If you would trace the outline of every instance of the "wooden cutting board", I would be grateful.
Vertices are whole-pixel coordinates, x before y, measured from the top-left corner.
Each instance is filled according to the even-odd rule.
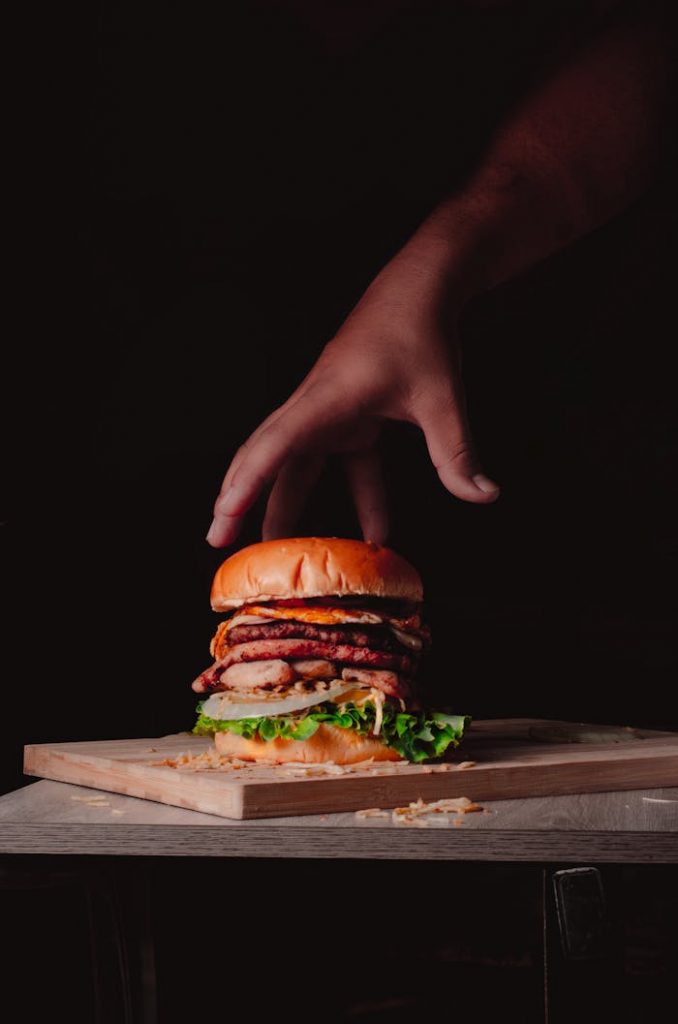
[[[445,764],[418,765],[379,763],[341,769],[336,765],[311,767],[247,765],[243,762],[226,763],[215,769],[194,758],[214,750],[211,740],[185,733],[154,739],[113,740],[29,745],[25,747],[24,773],[233,818],[258,818],[402,806],[421,797],[426,801],[464,796],[476,801],[588,792],[678,786],[678,734],[526,719],[474,721],[455,757]]]

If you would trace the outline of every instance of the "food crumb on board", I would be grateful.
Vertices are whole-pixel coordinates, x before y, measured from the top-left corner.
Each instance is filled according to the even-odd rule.
[[[359,819],[378,818],[391,818],[392,823],[401,826],[406,826],[422,828],[428,827],[435,820],[434,815],[444,816],[436,820],[448,822],[451,814],[456,816],[450,820],[453,826],[458,827],[463,824],[463,819],[460,815],[477,812],[485,812],[485,808],[466,797],[462,796],[454,798],[447,798],[430,802],[426,802],[421,798],[405,807],[397,807],[390,811],[374,807],[355,810],[355,817]]]
[[[346,765],[339,765],[333,762],[330,761],[316,764],[308,764],[301,762],[287,762],[282,770],[283,775],[294,777],[301,777],[331,775],[340,775],[347,774],[349,770],[352,766]]]
[[[124,813],[124,811],[119,809],[113,808],[111,812],[113,814],[111,815],[122,816]]]
[[[340,776],[364,772],[372,776],[385,776],[398,775],[404,767],[419,774],[430,774],[438,772],[446,772],[471,767],[476,763],[469,761],[456,764],[449,763],[430,765],[414,765],[405,759],[396,764],[379,761],[370,758],[356,763],[340,765],[330,760],[322,763],[288,762],[281,764],[271,761],[259,760],[255,762],[245,761],[231,755],[220,755],[214,750],[208,750],[198,754],[193,754],[183,751],[172,757],[166,757],[158,761],[149,762],[150,767],[168,767],[182,771],[220,771],[229,772],[245,769],[255,771],[265,768],[273,768],[281,774],[292,778]]]
[[[341,776],[363,772],[376,777],[396,775],[406,768],[419,774],[428,774],[469,769],[477,763],[472,761],[426,765],[414,765],[406,760],[391,764],[371,758],[351,764],[340,765],[330,760],[322,763],[288,762],[281,764],[271,761],[246,761],[232,755],[220,755],[214,750],[208,750],[197,755],[182,751],[173,756],[149,762],[150,767],[168,767],[182,771],[217,771],[230,772],[246,769],[254,771],[264,768],[274,768],[281,774],[291,778]],[[149,752],[156,752],[156,748],[149,748]]]
[[[463,761],[459,763],[447,762],[430,766],[423,766],[425,767],[429,767],[432,772],[447,772],[467,769],[476,766],[476,761]]]
[[[387,765],[383,762],[375,762],[373,757],[362,761],[348,764],[338,764],[332,761],[327,761],[320,763],[288,762],[283,765],[278,766],[282,774],[298,777],[339,776],[364,772],[371,776],[392,775],[397,774],[402,767],[411,767],[408,761],[404,760],[395,765]]]
[[[273,768],[282,775],[294,778],[313,778],[351,775],[364,772],[372,776],[384,776],[397,775],[404,768],[416,770],[418,774],[429,774],[439,771],[449,771],[462,766],[449,764],[439,765],[412,765],[407,759],[394,764],[390,764],[371,758],[351,764],[340,764],[330,761],[320,763],[290,762],[279,764],[272,761],[259,760],[255,762],[246,761],[231,755],[220,755],[214,750],[208,750],[197,755],[182,751],[173,756],[148,763],[152,767],[168,767],[181,771],[218,771],[229,772],[245,769],[255,772],[264,768]],[[474,762],[463,763],[469,765]]]
[[[178,753],[174,758],[165,758],[159,761],[150,762],[150,766],[169,767],[181,771],[226,771],[239,770],[243,768],[251,767],[251,763],[232,756],[221,755],[215,750],[208,750],[196,755],[183,752]]]
[[[81,796],[75,795],[70,797],[71,800],[83,803],[92,806],[110,806],[109,801],[103,796],[99,797]]]

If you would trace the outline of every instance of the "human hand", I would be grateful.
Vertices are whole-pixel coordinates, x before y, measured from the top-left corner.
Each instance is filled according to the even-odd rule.
[[[438,304],[428,282],[423,282],[396,263],[378,277],[295,392],[259,426],[236,453],[224,479],[207,539],[216,548],[234,542],[247,512],[263,489],[273,481],[262,530],[264,539],[293,535],[298,516],[329,455],[339,454],[343,460],[364,537],[381,544],[387,537],[389,523],[376,444],[385,420],[415,423],[424,433],[430,457],[444,486],[454,495],[468,502],[489,503],[498,498],[499,488],[480,471],[470,433],[461,378],[461,356],[457,337],[442,327]]]

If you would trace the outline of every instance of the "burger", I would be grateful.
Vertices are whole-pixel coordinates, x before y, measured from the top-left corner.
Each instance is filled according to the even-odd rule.
[[[211,608],[222,615],[209,649],[215,662],[192,683],[193,690],[201,695],[194,733],[213,736],[218,753],[252,761],[350,764],[365,760],[418,762],[442,757],[448,749],[459,745],[468,717],[423,709],[417,694],[417,674],[431,638],[422,618],[423,585],[418,571],[395,551],[376,544],[349,539],[310,537],[266,541],[245,547],[227,559],[216,572],[211,591]]]

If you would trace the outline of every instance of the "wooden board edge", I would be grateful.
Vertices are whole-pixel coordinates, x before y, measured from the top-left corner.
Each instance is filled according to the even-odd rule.
[[[352,776],[333,778],[329,797],[326,779],[305,779],[302,791],[295,782],[249,782],[243,784],[243,819],[352,811],[372,807],[390,808],[407,805],[411,802],[463,797],[480,802],[508,799],[521,799],[589,793],[623,791],[675,785],[678,772],[678,754],[669,754],[662,753],[644,758],[640,772],[634,764],[636,776],[632,787],[623,769],[627,766],[614,762],[598,765],[593,776],[588,772],[590,765],[586,762],[573,763],[565,772],[560,764],[543,766],[536,787],[532,766],[516,766],[508,770],[503,768],[471,769],[458,774],[410,775],[378,777]],[[397,794],[392,792],[397,778]],[[304,807],[304,796],[309,804]]]
[[[26,775],[63,782],[125,796],[129,796],[190,810],[241,820],[244,815],[243,786],[226,779],[202,775],[198,789],[195,783],[195,775],[178,772],[174,768],[157,766],[154,770],[163,773],[163,784],[169,783],[170,792],[164,795],[152,788],[146,775],[149,766],[95,757],[86,764],[87,778],[83,779],[83,759],[74,754],[54,751],[46,744],[25,748],[24,771]],[[117,788],[111,785],[111,771],[116,776]]]

